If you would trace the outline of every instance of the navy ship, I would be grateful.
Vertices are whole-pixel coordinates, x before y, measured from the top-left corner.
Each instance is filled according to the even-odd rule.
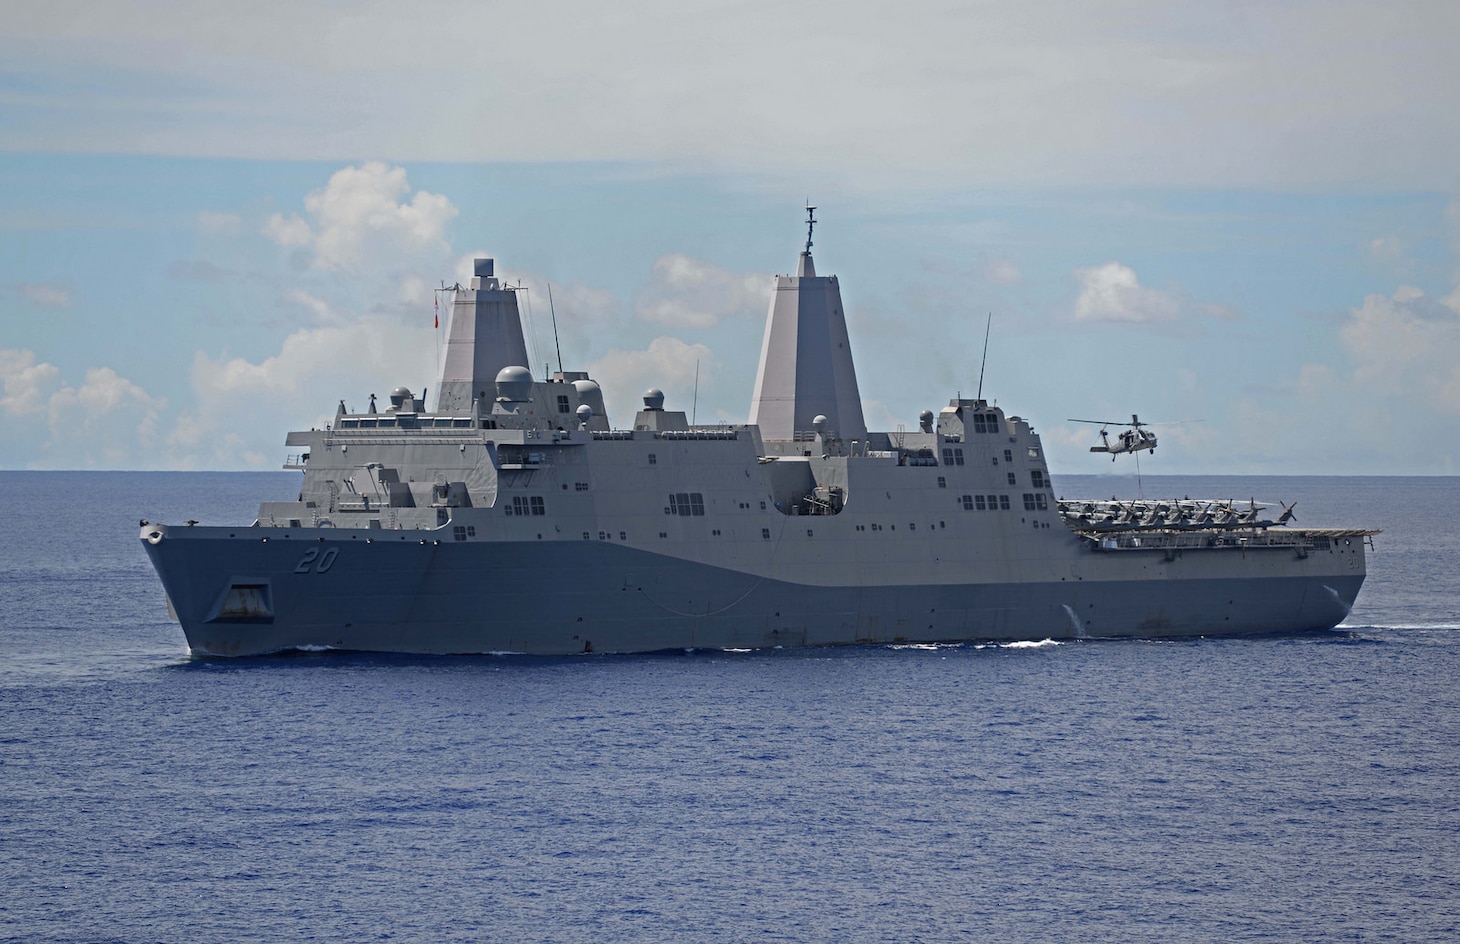
[[[413,653],[567,653],[1264,633],[1329,630],[1347,616],[1363,583],[1369,530],[1304,529],[1228,501],[1057,501],[1041,440],[1028,421],[982,399],[957,398],[920,414],[916,430],[867,430],[837,276],[817,276],[811,252],[810,222],[794,275],[776,276],[747,423],[697,426],[650,388],[631,423],[611,423],[600,386],[584,372],[560,371],[538,380],[529,369],[515,288],[496,279],[492,259],[475,260],[475,276],[453,296],[434,407],[403,386],[359,414],[341,405],[327,427],[288,433],[289,467],[303,472],[297,499],[262,502],[256,522],[241,526],[142,524],[140,537],[194,655],[245,656],[302,648]]]

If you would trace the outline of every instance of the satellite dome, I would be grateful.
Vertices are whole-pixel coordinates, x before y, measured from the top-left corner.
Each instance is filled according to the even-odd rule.
[[[526,367],[518,366],[507,366],[497,373],[496,382],[499,400],[514,402],[527,401],[531,396],[531,389],[533,382],[531,373]]]
[[[647,410],[662,410],[665,398],[665,395],[661,389],[657,388],[649,388],[643,396],[643,401]]]
[[[920,426],[923,432],[931,432],[934,418],[933,412],[928,409],[923,409],[919,415],[919,420]]]
[[[413,408],[413,394],[409,389],[403,386],[399,386],[392,391],[389,396],[393,410],[407,410]]]
[[[573,380],[572,385],[577,393],[580,401],[592,407],[595,416],[607,417],[607,412],[601,388],[596,382],[588,379]]]
[[[575,412],[583,428],[587,427],[594,413],[593,408],[588,404],[584,403],[579,405]]]

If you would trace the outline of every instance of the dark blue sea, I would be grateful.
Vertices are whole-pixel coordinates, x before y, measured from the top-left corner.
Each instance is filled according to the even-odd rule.
[[[0,544],[0,940],[31,942],[358,941],[553,941],[1142,942],[1457,941],[1460,924],[1460,478],[1149,478],[1138,485],[1145,495],[1296,501],[1299,525],[1378,527],[1368,581],[1350,618],[1336,631],[1301,636],[613,656],[432,658],[316,653],[237,661],[191,660],[137,539],[137,519],[248,523],[260,498],[292,498],[293,474],[21,473],[0,473],[8,540]],[[1135,479],[1061,476],[1055,485],[1067,497],[1135,496]]]

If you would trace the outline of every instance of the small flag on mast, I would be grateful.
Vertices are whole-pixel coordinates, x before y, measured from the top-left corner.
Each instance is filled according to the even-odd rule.
[[[434,294],[433,306],[435,311],[434,320],[434,325],[435,329],[439,330],[439,294]]]

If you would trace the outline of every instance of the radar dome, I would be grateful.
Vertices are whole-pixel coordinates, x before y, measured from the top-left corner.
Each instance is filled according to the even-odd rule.
[[[507,366],[497,373],[496,382],[499,400],[514,402],[530,400],[533,381],[531,373],[526,367],[518,366]]]
[[[643,401],[647,410],[662,410],[665,399],[665,394],[658,388],[649,388],[643,396]]]
[[[933,412],[928,409],[923,409],[919,415],[919,421],[922,432],[932,432],[934,416]]]
[[[601,388],[596,382],[588,379],[573,380],[573,386],[578,395],[580,402],[585,403],[593,408],[594,414],[598,416],[606,417],[607,413]]]

